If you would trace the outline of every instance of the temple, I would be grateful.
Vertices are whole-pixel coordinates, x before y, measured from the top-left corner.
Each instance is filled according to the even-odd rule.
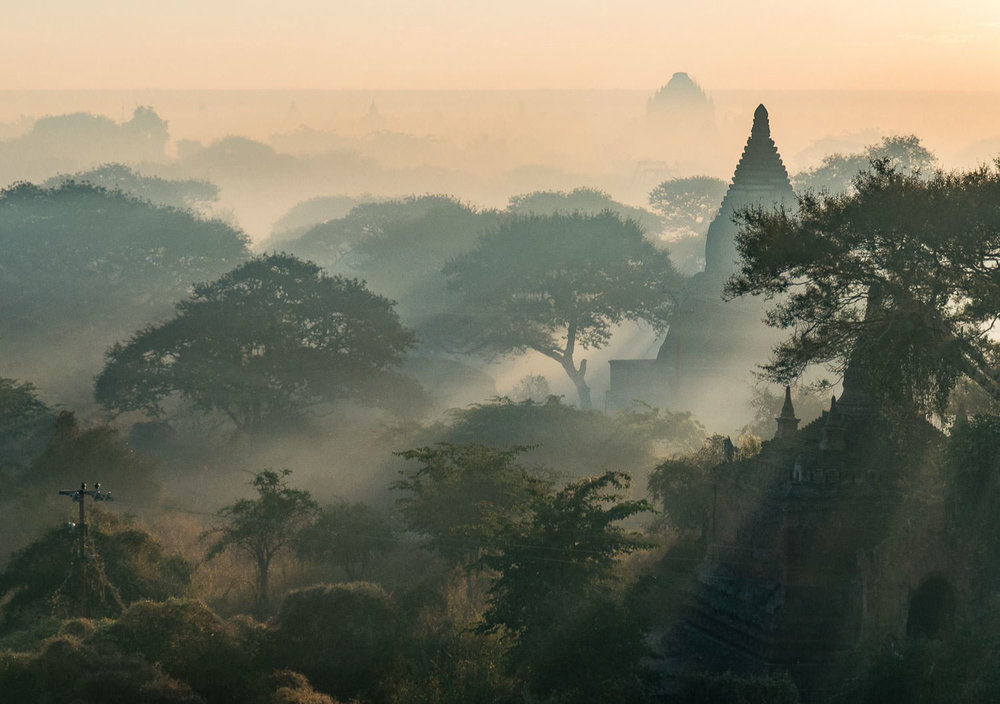
[[[762,301],[754,299],[722,300],[723,286],[736,267],[735,236],[738,228],[733,216],[742,209],[751,206],[793,208],[797,202],[786,171],[771,135],[767,110],[761,104],[755,111],[751,132],[719,211],[708,230],[706,245],[706,268],[689,281],[679,301],[674,318],[656,359],[611,361],[611,386],[606,399],[607,409],[622,409],[638,401],[673,410],[690,410],[698,417],[720,427],[728,427],[726,414],[731,413],[734,419],[746,414],[742,401],[749,399],[751,375],[757,365],[766,361],[778,335],[761,323],[764,307]]]
[[[823,415],[800,429],[788,390],[775,433],[756,457],[740,461],[727,460],[712,471],[713,499],[704,559],[691,584],[685,621],[671,634],[671,650],[682,660],[677,669],[744,673],[789,672],[805,702],[824,701],[824,694],[837,688],[838,662],[865,636],[870,642],[903,641],[908,634],[940,639],[955,627],[957,604],[966,603],[973,587],[961,557],[947,540],[945,509],[938,493],[911,489],[936,480],[936,466],[927,460],[937,452],[943,435],[919,417],[906,424],[905,443],[897,441],[901,426],[887,422],[856,372],[848,369],[844,392]]]

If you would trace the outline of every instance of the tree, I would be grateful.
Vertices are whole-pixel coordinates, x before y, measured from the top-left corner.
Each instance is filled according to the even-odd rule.
[[[667,453],[697,449],[704,436],[704,429],[687,412],[675,413],[649,408],[608,414],[598,411],[585,411],[565,403],[556,395],[539,402],[529,399],[517,402],[502,397],[485,404],[476,404],[450,412],[450,422],[447,427],[432,427],[430,434],[433,440],[465,445],[474,443],[499,448],[518,446],[528,447],[523,461],[551,468],[560,477],[579,478],[610,469],[626,469],[638,466],[650,466]]]
[[[340,565],[350,580],[358,580],[358,572],[367,566],[373,555],[388,552],[396,543],[395,531],[387,516],[367,504],[342,501],[323,507],[314,523],[306,528],[299,537],[296,549],[300,557]]]
[[[592,216],[578,213],[517,217],[480,238],[477,248],[450,261],[444,268],[450,287],[462,296],[466,326],[463,343],[466,350],[518,355],[530,348],[558,362],[577,388],[582,408],[591,408],[590,389],[586,382],[586,359],[576,362],[576,348],[600,348],[610,340],[613,325],[629,320],[644,321],[658,328],[665,326],[671,305],[671,294],[680,284],[667,253],[658,251],[645,239],[638,224],[607,211]]]
[[[141,175],[126,165],[118,163],[108,163],[94,169],[69,175],[60,175],[47,180],[42,184],[42,188],[58,188],[69,183],[88,183],[112,192],[119,191],[130,196],[158,205],[197,212],[205,212],[213,202],[218,200],[219,187],[209,181],[196,179],[170,180],[152,176]]]
[[[769,378],[784,383],[800,375],[810,363],[824,363],[843,373],[849,361],[874,396],[900,411],[942,410],[953,387],[965,375],[995,398],[1000,398],[1000,375],[997,371],[998,347],[990,336],[1000,299],[1000,279],[997,275],[1000,247],[1000,169],[984,167],[967,173],[937,174],[927,179],[901,173],[882,160],[856,179],[854,194],[821,197],[809,194],[801,198],[797,215],[784,211],[751,210],[743,213],[743,227],[736,240],[743,263],[726,288],[729,295],[761,294],[779,300],[766,317],[768,324],[792,331],[790,337],[778,345],[764,371]]]
[[[396,501],[400,511],[409,528],[430,536],[434,545],[444,550],[453,550],[469,554],[488,547],[497,540],[498,532],[504,523],[517,521],[529,511],[535,498],[547,489],[547,483],[517,463],[516,458],[528,448],[516,447],[500,449],[477,445],[439,444],[396,453],[405,459],[416,461],[420,467],[401,471],[402,478],[392,484],[392,489],[406,493]]]
[[[259,615],[267,612],[269,593],[269,569],[275,556],[293,546],[303,529],[313,522],[318,507],[308,491],[292,488],[286,482],[286,477],[292,473],[288,469],[280,471],[266,470],[257,473],[250,482],[258,496],[253,499],[242,499],[219,510],[219,515],[226,523],[204,535],[218,534],[209,547],[206,558],[211,559],[228,550],[242,552],[253,560],[256,573],[256,610]]]
[[[503,628],[514,641],[507,658],[538,696],[563,695],[566,701],[594,702],[611,701],[636,701],[640,658],[645,654],[644,631],[637,617],[613,595],[614,568],[621,557],[648,546],[637,534],[626,532],[618,523],[650,509],[648,502],[623,499],[630,480],[624,473],[608,472],[570,484],[559,491],[538,496],[527,519],[505,523],[502,544],[481,557],[481,563],[498,573],[489,590],[489,602],[480,628],[487,632]]]
[[[247,235],[218,221],[204,220],[189,212],[155,205],[120,191],[111,191],[89,184],[69,182],[50,189],[20,182],[0,192],[0,248],[5,253],[3,275],[0,279],[0,348],[7,374],[36,380],[50,396],[68,402],[85,403],[91,401],[91,380],[100,369],[104,350],[120,331],[135,329],[167,315],[176,301],[188,295],[193,281],[214,279],[248,258]]]
[[[705,236],[713,218],[718,211],[728,186],[722,179],[705,176],[670,179],[659,184],[649,193],[649,205],[663,216],[667,229]]]
[[[647,485],[650,496],[661,508],[670,527],[682,534],[692,534],[700,541],[707,540],[712,508],[712,471],[727,460],[726,451],[726,438],[717,433],[705,439],[698,451],[673,457],[657,465],[650,474]],[[758,454],[760,450],[760,438],[752,435],[742,435],[732,447],[730,460],[743,460]]]
[[[32,384],[0,377],[0,472],[9,475],[17,472],[29,463],[34,453],[42,449],[43,443],[40,441],[43,429],[50,427],[54,418],[53,411],[37,397],[35,388]]]
[[[867,146],[862,152],[848,154],[836,153],[825,156],[819,166],[799,173],[792,177],[792,184],[797,194],[809,191],[836,194],[848,192],[859,173],[868,171],[873,161],[886,161],[897,170],[908,175],[927,174],[937,160],[933,153],[926,149],[915,135],[883,137],[881,142]]]
[[[390,301],[369,291],[361,281],[323,275],[317,266],[280,253],[255,258],[213,282],[196,286],[192,297],[178,304],[175,319],[141,330],[126,343],[114,345],[107,354],[107,362],[96,383],[96,398],[107,409],[117,411],[143,411],[157,417],[164,412],[161,401],[175,394],[202,411],[221,410],[241,431],[259,432],[269,425],[294,419],[311,406],[348,396],[373,399],[381,385],[395,380],[389,370],[413,344],[413,335],[401,326]]]
[[[540,191],[509,197],[508,212],[520,215],[547,215],[577,213],[594,216],[608,210],[618,214],[623,220],[632,219],[639,223],[646,234],[657,233],[665,226],[662,218],[646,209],[627,205],[615,200],[607,193],[597,189],[580,187],[568,192],[564,191]]]

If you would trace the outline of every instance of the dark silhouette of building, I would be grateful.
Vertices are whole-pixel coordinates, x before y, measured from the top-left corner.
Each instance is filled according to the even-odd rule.
[[[787,669],[807,702],[822,701],[828,692],[837,690],[836,662],[865,636],[876,641],[911,636],[944,637],[953,625],[958,594],[964,590],[962,557],[948,547],[941,498],[904,489],[914,485],[942,435],[923,420],[915,419],[907,430],[888,424],[857,374],[847,373],[844,392],[822,416],[799,430],[788,392],[775,435],[754,459],[723,463],[713,471],[713,503],[706,557],[694,576],[685,622],[674,631],[674,652],[683,653],[683,669],[756,673]]]

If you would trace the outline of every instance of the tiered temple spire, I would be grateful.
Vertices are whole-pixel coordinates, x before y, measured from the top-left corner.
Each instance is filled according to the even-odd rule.
[[[706,274],[714,278],[726,278],[732,273],[736,259],[734,240],[736,229],[732,218],[737,211],[748,206],[771,207],[777,205],[793,207],[797,201],[789,180],[788,174],[771,136],[768,114],[762,103],[756,109],[750,135],[718,214],[711,224],[707,234],[706,251]]]

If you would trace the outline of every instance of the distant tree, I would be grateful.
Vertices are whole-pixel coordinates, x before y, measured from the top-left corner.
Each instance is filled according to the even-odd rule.
[[[163,317],[175,302],[189,294],[193,281],[214,279],[249,257],[246,235],[218,221],[205,221],[190,213],[154,205],[122,192],[113,192],[88,184],[68,183],[49,190],[22,182],[0,192],[0,248],[5,253],[3,275],[0,279],[0,348],[8,374],[36,380],[51,395],[83,403],[89,399],[89,381],[100,368],[102,354],[113,336]]]
[[[653,465],[657,456],[698,448],[704,436],[704,429],[687,413],[673,413],[650,408],[615,414],[583,410],[564,403],[556,395],[539,402],[530,399],[519,402],[504,398],[451,411],[448,427],[431,428],[431,439],[459,444],[480,444],[498,448],[524,446],[529,448],[524,456],[525,461],[549,467],[560,476],[577,478],[612,468],[619,469]]]
[[[70,324],[80,324],[80,310],[87,310],[87,324],[109,323],[120,326],[155,313],[187,293],[193,281],[216,277],[247,258],[247,236],[217,221],[203,221],[186,212],[156,206],[132,196],[81,183],[67,183],[50,190],[22,182],[0,192],[0,243],[7,254],[5,275],[0,283],[0,310],[9,330],[13,324],[61,329]]]
[[[73,413],[62,410],[51,423],[47,433],[47,443],[19,478],[18,484],[33,494],[43,486],[47,489],[57,485],[64,489],[75,489],[81,480],[100,481],[115,494],[128,497],[133,505],[150,505],[156,502],[162,487],[155,475],[155,462],[149,458],[133,452],[121,438],[117,429],[105,424],[98,425],[88,428],[82,427]]]
[[[410,207],[404,211],[400,205],[393,220],[385,222],[356,243],[352,251],[351,268],[374,288],[400,301],[400,315],[416,324],[448,311],[453,302],[440,271],[450,259],[474,248],[480,234],[497,223],[501,216],[493,210],[481,211],[448,197],[426,196],[405,201]],[[429,335],[420,330],[422,343],[432,342]]]
[[[187,592],[192,574],[192,566],[180,556],[170,554],[148,531],[133,519],[98,510],[92,510],[88,513],[89,539],[93,542],[95,559],[100,560],[100,569],[96,573],[104,583],[94,584],[90,590],[91,598],[97,601],[109,588],[115,591],[115,599],[107,598],[102,605],[101,614],[117,614],[117,603],[127,605],[142,599],[161,600]],[[61,527],[47,532],[44,536],[12,555],[0,577],[0,599],[4,599],[3,614],[3,628],[23,626],[40,617],[55,612],[59,615],[60,607],[75,598],[77,594],[64,591],[74,589],[75,582],[70,578],[74,567],[73,557],[78,535]]]
[[[507,210],[518,215],[536,215],[541,216],[578,213],[585,215],[597,215],[607,210],[616,213],[624,220],[630,219],[636,221],[647,236],[654,235],[665,227],[662,218],[646,209],[627,205],[615,200],[607,193],[597,189],[580,187],[568,192],[564,191],[539,191],[510,197]]]
[[[883,161],[902,174],[910,175],[921,174],[928,177],[937,160],[934,154],[925,148],[915,135],[884,137],[880,143],[867,146],[862,152],[849,154],[838,153],[827,155],[819,166],[796,174],[791,180],[796,193],[813,192],[825,192],[833,195],[850,192],[854,181],[860,173],[869,171],[873,161]]]
[[[558,362],[576,386],[583,409],[591,408],[590,389],[586,381],[586,359],[576,363],[577,348],[600,348],[610,340],[613,325],[628,320],[644,321],[660,329],[666,324],[671,309],[672,293],[681,285],[666,253],[657,250],[645,239],[636,221],[624,221],[610,211],[594,216],[580,214],[518,217],[482,237],[474,250],[456,257],[443,269],[451,288],[460,294],[466,323],[463,344],[466,350],[502,354],[520,354],[530,348]]]
[[[797,214],[756,210],[743,213],[744,225],[736,240],[743,264],[727,286],[729,295],[761,294],[782,299],[767,315],[767,323],[791,331],[790,337],[775,348],[773,359],[763,370],[776,382],[797,378],[810,363],[825,363],[842,372],[852,359],[865,376],[865,384],[890,407],[907,414],[917,410],[943,410],[954,386],[965,375],[996,399],[1000,397],[1000,374],[996,373],[1000,350],[991,335],[1000,293],[995,263],[1000,259],[1000,212],[992,205],[1000,200],[1000,170],[984,167],[968,173],[936,174],[929,179],[900,173],[885,162],[876,162],[874,171],[857,177],[852,195],[802,197]]]
[[[215,535],[208,549],[207,558],[211,559],[228,550],[240,552],[252,559],[256,572],[256,613],[266,614],[269,602],[269,572],[272,561],[280,553],[293,548],[301,533],[314,519],[319,508],[308,491],[293,488],[287,484],[286,477],[291,474],[290,470],[265,470],[256,474],[250,482],[257,494],[256,498],[240,500],[221,509],[218,515],[225,523],[205,534],[206,538]]]
[[[198,212],[204,211],[212,203],[218,200],[219,187],[209,181],[196,179],[170,180],[152,176],[144,176],[124,164],[116,163],[108,163],[97,168],[68,175],[60,175],[49,179],[43,183],[41,187],[52,189],[75,183],[87,183],[112,191],[118,191],[157,205]]]
[[[712,220],[717,213],[727,189],[727,184],[721,179],[705,176],[670,179],[657,185],[649,194],[649,205],[663,216],[666,230],[705,236]]]
[[[318,266],[281,253],[254,258],[214,282],[196,285],[193,297],[178,304],[178,315],[171,321],[141,330],[124,345],[117,344],[107,352],[107,364],[95,382],[97,400],[111,411],[141,410],[155,416],[163,413],[162,400],[176,393],[202,411],[216,410],[225,413],[241,431],[259,432],[268,425],[288,421],[312,405],[348,396],[374,396],[379,383],[389,383],[390,369],[413,343],[413,335],[399,324],[392,302],[369,291],[361,281],[323,275]]]
[[[473,242],[483,225],[476,223],[475,210],[448,196],[440,195],[426,195],[355,204],[346,215],[317,224],[286,245],[291,252],[314,261],[325,267],[331,267],[347,253],[363,243],[350,265],[366,275],[368,267],[379,268],[387,257],[386,266],[416,253],[421,259],[445,252],[440,261],[436,260],[431,264],[438,266],[450,255],[456,243],[460,247]],[[427,226],[420,227],[421,233],[410,236],[407,228],[428,217]],[[395,240],[408,240],[405,254],[398,255],[393,249]]]
[[[504,523],[520,520],[532,507],[532,503],[547,487],[547,483],[516,462],[524,447],[499,449],[477,445],[457,445],[442,443],[431,447],[423,447],[398,453],[402,458],[418,463],[418,468],[401,470],[402,478],[392,484],[392,489],[403,493],[396,503],[407,527],[430,537],[434,545],[447,552],[470,555],[493,544]]]
[[[299,556],[313,561],[331,563],[341,567],[351,581],[360,578],[359,571],[366,567],[374,555],[387,552],[394,547],[396,540],[395,531],[388,517],[366,504],[342,501],[322,507],[314,522],[303,530],[298,539],[296,548]]]
[[[30,462],[35,453],[43,448],[42,433],[50,427],[54,419],[54,411],[38,398],[34,386],[28,383],[0,377],[0,473],[5,474],[10,478]]]
[[[331,221],[341,220],[363,201],[353,197],[340,195],[310,198],[295,205],[273,223],[271,234],[271,242],[297,239],[314,228]],[[377,200],[372,197],[363,200]]]

